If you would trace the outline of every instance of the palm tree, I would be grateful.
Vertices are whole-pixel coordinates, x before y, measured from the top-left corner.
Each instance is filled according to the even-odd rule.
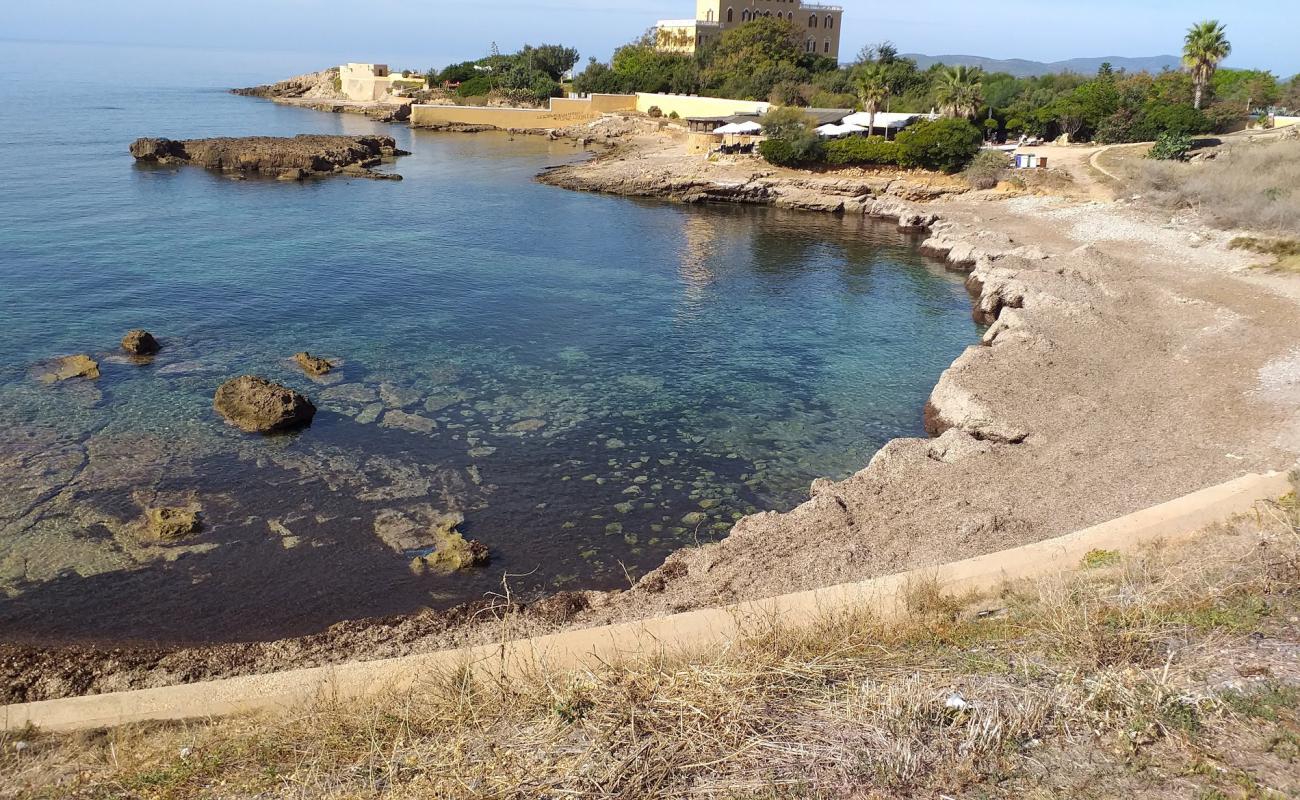
[[[974,118],[983,102],[982,87],[983,74],[982,69],[960,65],[943,69],[939,72],[936,99],[944,116],[969,119]]]
[[[1211,81],[1219,65],[1231,52],[1231,45],[1226,36],[1226,28],[1216,20],[1207,20],[1192,26],[1186,34],[1183,55],[1183,62],[1192,75],[1195,87],[1194,108],[1201,109],[1205,92]]]
[[[872,63],[862,66],[858,76],[858,86],[862,109],[869,114],[869,135],[873,135],[876,116],[890,95],[890,91],[886,72],[882,65],[877,63]]]

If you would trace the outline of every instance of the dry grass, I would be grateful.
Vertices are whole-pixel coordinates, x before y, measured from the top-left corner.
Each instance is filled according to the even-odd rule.
[[[539,674],[504,685],[477,680],[467,670],[433,676],[412,693],[358,704],[322,703],[284,715],[131,727],[74,736],[52,736],[33,731],[3,737],[0,795],[29,797],[670,798],[1117,797],[1284,797],[1300,790],[1299,653],[1300,521],[1294,495],[1180,550],[1157,548],[1133,558],[1094,557],[1077,576],[1009,587],[996,598],[953,599],[933,583],[919,582],[907,592],[908,621],[888,625],[861,615],[828,620],[813,630],[766,629],[720,652],[626,662],[577,673]]]
[[[1230,247],[1263,255],[1272,258],[1271,262],[1260,265],[1264,269],[1281,272],[1300,272],[1300,241],[1288,239],[1263,239],[1255,237],[1237,237],[1230,243]]]
[[[1300,141],[1285,141],[1265,144],[1240,144],[1214,160],[1192,163],[1148,161],[1142,167],[1137,179],[1139,190],[1153,202],[1171,208],[1195,209],[1210,224],[1224,229],[1241,228],[1283,234],[1300,234]]]

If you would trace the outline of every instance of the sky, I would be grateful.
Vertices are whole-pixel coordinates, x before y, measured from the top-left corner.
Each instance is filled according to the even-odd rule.
[[[635,37],[659,19],[691,17],[695,0],[349,0],[150,0],[0,0],[0,40],[7,39],[305,52],[336,62],[386,62],[397,68],[423,68],[485,56],[494,40],[507,53],[526,43],[562,43],[577,47],[583,55],[607,59],[616,46]],[[1215,18],[1225,23],[1235,50],[1227,66],[1269,68],[1283,78],[1300,72],[1300,51],[1293,34],[1300,29],[1300,3],[1295,0],[1087,0],[1001,0],[989,4],[964,0],[910,0],[893,4],[872,0],[838,0],[845,10],[842,55],[849,59],[862,45],[890,39],[904,52],[975,55],[1050,61],[1081,57],[1176,55],[1185,28],[1200,19]]]

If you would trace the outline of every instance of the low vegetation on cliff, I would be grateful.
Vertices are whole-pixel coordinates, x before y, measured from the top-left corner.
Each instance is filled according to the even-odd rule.
[[[1300,791],[1300,674],[1296,620],[1300,612],[1300,518],[1294,494],[1181,547],[1158,547],[1129,557],[1105,550],[1089,553],[1073,576],[1007,587],[992,597],[953,597],[922,581],[908,591],[906,620],[888,624],[864,615],[826,620],[812,630],[760,629],[728,649],[684,655],[635,658],[576,673],[539,673],[502,685],[460,671],[430,676],[412,693],[359,703],[322,702],[284,715],[131,727],[66,737],[31,730],[4,734],[0,766],[5,796],[170,798],[215,797],[667,798],[692,796],[738,798],[1037,797],[1284,797]]]

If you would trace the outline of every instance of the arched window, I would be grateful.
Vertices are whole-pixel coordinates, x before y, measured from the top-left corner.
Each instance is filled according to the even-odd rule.
[[[732,23],[734,20],[734,8],[728,7],[726,15],[726,19],[727,23]]]
[[[793,12],[788,12],[787,16],[787,20],[791,22],[793,21]]]
[[[810,16],[808,28],[816,28],[818,21],[817,16],[814,14]]]
[[[828,29],[832,28],[834,23],[833,16],[827,15],[824,23],[824,27]]]
[[[827,40],[824,44],[824,53],[829,54],[830,44],[829,40]]]
[[[806,41],[806,51],[812,53],[810,52],[815,52],[815,41],[811,39]]]
[[[746,22],[750,20],[750,15],[748,10],[744,10],[742,13],[742,22]]]

